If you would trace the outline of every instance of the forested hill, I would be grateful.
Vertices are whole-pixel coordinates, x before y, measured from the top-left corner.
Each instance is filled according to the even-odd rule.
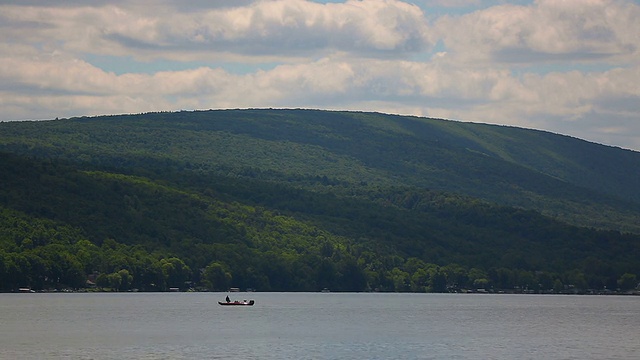
[[[640,232],[640,153],[596,144],[577,139],[545,132],[509,127],[370,113],[315,111],[311,110],[222,110],[80,118],[41,122],[13,122],[0,124],[0,150],[26,155],[48,157],[103,166],[140,168],[171,163],[173,169],[270,180],[326,191],[367,192],[376,187],[405,186],[458,193],[501,204],[529,209],[581,226]]]
[[[116,289],[166,290],[170,287],[222,289],[233,286],[272,290],[316,291],[326,286],[335,290],[440,291],[463,288],[528,289],[544,290],[633,288],[640,272],[640,182],[640,153],[540,131],[385,114],[307,110],[224,110],[74,118],[52,121],[0,123],[0,262],[0,289],[9,290],[28,285],[35,288],[81,287],[94,272],[99,286]]]

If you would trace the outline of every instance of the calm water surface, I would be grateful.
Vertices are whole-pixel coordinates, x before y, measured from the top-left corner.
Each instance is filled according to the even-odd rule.
[[[379,294],[299,293],[231,293],[232,298],[256,299],[254,307],[221,307],[216,302],[225,298],[225,293],[127,293],[123,294],[0,294],[0,359],[599,359],[640,359],[640,297],[607,296]]]

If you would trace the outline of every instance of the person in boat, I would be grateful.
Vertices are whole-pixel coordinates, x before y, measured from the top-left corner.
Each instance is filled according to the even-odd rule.
[[[230,301],[230,299],[228,295],[226,297],[226,302],[229,303]]]

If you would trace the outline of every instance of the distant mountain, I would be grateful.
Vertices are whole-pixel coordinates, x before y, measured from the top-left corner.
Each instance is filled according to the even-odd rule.
[[[0,127],[0,150],[11,152],[114,167],[137,167],[141,164],[173,162],[175,168],[281,181],[306,187],[319,186],[312,179],[321,178],[331,183],[330,191],[336,191],[336,186],[346,191],[363,190],[376,186],[414,187],[463,194],[501,204],[529,209],[581,226],[640,232],[640,153],[596,144],[565,136],[528,129],[372,113],[336,112],[310,110],[223,110],[77,118],[56,121],[3,123]]]
[[[629,288],[640,273],[640,166],[640,153],[535,130],[385,114],[312,110],[214,110],[206,111],[73,118],[53,121],[0,123],[0,205],[2,209],[0,240],[0,288],[8,290],[27,285],[43,288],[61,286],[80,287],[94,270],[101,286],[122,289],[162,290],[186,284],[220,290],[231,285],[269,290],[318,290],[328,286],[334,290],[443,291],[464,287],[523,288],[560,291],[572,288]]]

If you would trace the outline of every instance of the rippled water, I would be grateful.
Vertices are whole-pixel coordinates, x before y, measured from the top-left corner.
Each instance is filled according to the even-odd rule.
[[[124,293],[120,294],[0,294],[0,359],[638,359],[640,355],[640,297],[601,296],[402,294],[274,293],[237,293],[230,296],[257,300],[254,307],[224,307],[217,304],[227,294],[219,293]]]

